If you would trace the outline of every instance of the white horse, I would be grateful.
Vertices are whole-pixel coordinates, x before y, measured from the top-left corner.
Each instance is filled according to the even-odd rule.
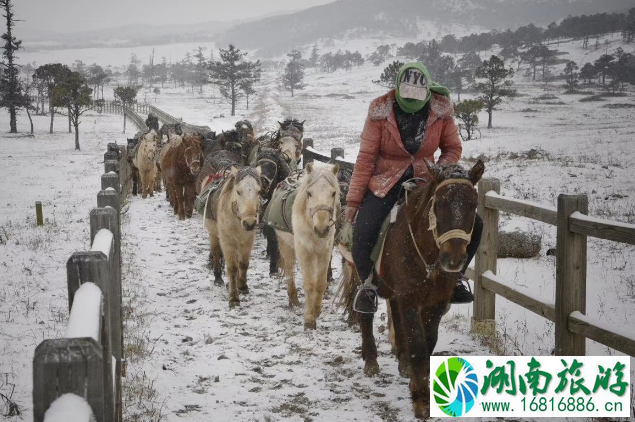
[[[240,305],[239,293],[248,293],[247,278],[247,270],[249,266],[249,259],[254,242],[256,225],[259,219],[260,195],[262,186],[260,177],[261,167],[244,167],[240,170],[236,167],[231,167],[230,173],[220,189],[220,193],[211,206],[212,216],[203,215],[205,227],[208,231],[215,278],[214,284],[224,285],[221,277],[222,271],[222,259],[226,262],[229,279],[229,306],[234,307]]]
[[[160,138],[154,130],[152,130],[144,135],[143,135],[133,159],[133,165],[138,169],[142,191],[142,198],[146,198],[148,194],[152,197],[154,192],[155,184],[155,179],[157,175],[157,167],[155,157],[157,153],[157,149]]]
[[[305,306],[304,329],[316,329],[316,320],[321,313],[323,296],[327,287],[327,276],[333,247],[335,232],[335,221],[340,205],[340,189],[337,177],[339,166],[314,167],[311,162],[305,168],[306,172],[300,180],[292,210],[292,233],[276,229],[276,233],[285,276],[287,281],[287,289],[290,306],[299,305],[294,278],[294,265],[297,258],[303,278],[303,286],[305,294]]]

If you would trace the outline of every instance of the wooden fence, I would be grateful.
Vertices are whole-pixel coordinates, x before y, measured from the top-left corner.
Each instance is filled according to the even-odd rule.
[[[45,421],[46,410],[62,396],[69,393],[81,397],[91,406],[93,416],[87,415],[85,421],[94,420],[100,422],[122,422],[122,410],[121,377],[124,372],[123,327],[121,308],[121,231],[120,210],[131,190],[132,185],[126,147],[110,143],[104,156],[104,173],[101,178],[101,190],[97,195],[97,207],[90,212],[90,227],[91,251],[73,253],[67,262],[67,281],[70,318],[65,338],[45,340],[37,346],[33,361],[33,405],[35,422]]]
[[[586,355],[585,338],[591,339],[628,355],[635,356],[635,331],[630,329],[610,328],[586,316],[587,236],[635,245],[635,225],[603,220],[587,216],[588,208],[588,199],[586,195],[559,195],[556,209],[500,196],[500,182],[496,179],[483,179],[478,185],[479,199],[478,212],[485,223],[481,243],[476,255],[474,269],[468,269],[466,275],[475,281],[475,296],[472,332],[491,336],[495,334],[495,297],[499,295],[555,323],[555,355]],[[523,289],[512,285],[496,276],[498,241],[498,219],[501,211],[510,213],[557,226],[556,263],[556,282],[555,303],[542,299]]]
[[[331,148],[330,156],[322,153],[314,149],[314,141],[310,138],[305,138],[303,141],[302,157],[303,167],[305,167],[307,163],[314,161],[333,163],[338,163],[340,167],[352,171],[354,164],[355,163],[344,160],[344,148]]]
[[[107,100],[96,100],[98,101],[93,101],[92,106],[96,111],[100,112],[116,114],[123,114],[123,107],[120,101],[114,100],[115,101]],[[127,107],[131,110],[137,113],[148,114],[150,110],[151,105],[144,103],[135,103]]]

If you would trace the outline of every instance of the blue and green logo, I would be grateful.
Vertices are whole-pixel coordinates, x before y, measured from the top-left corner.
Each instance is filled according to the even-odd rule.
[[[432,385],[434,398],[440,409],[448,416],[462,416],[471,410],[475,403],[478,393],[478,378],[473,367],[469,362],[462,358],[452,357],[441,364],[435,374]]]

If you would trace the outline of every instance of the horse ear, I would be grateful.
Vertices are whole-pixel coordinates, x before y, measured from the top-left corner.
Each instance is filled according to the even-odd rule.
[[[484,164],[480,159],[479,159],[469,172],[469,179],[475,186],[478,182],[482,177],[485,169]]]
[[[442,178],[441,172],[438,166],[432,162],[427,159],[424,159],[424,162],[429,172],[438,183]]]
[[[278,122],[279,126],[282,127],[285,125],[279,121]]]
[[[332,172],[333,170],[333,174],[335,174],[337,176],[339,172],[340,166],[339,168],[339,163],[336,163],[333,167]]]
[[[302,126],[302,128],[306,120],[305,120],[301,122],[300,121],[300,126]]]
[[[260,165],[255,168],[255,169],[258,176],[260,176],[262,172],[262,169]]]
[[[312,172],[313,168],[313,163],[308,163],[305,168],[307,174],[310,174]]]
[[[237,168],[238,167],[232,166],[230,170],[230,173],[232,177],[236,177],[238,175],[239,169]]]

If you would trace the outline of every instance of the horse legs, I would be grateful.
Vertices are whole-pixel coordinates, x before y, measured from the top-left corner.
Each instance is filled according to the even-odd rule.
[[[301,262],[303,278],[303,285],[305,293],[305,306],[304,329],[316,329],[316,320],[321,313],[323,296],[327,287],[327,272],[325,267],[320,265],[319,260],[313,260],[309,259],[309,262]],[[307,260],[307,256],[312,253],[306,250],[301,253]]]
[[[143,199],[147,198],[147,176],[146,172],[139,172],[140,174],[140,180],[142,196]]]
[[[398,305],[403,329],[401,334],[405,334],[405,340],[411,367],[410,389],[414,412],[416,418],[423,419],[429,417],[429,376],[430,356],[426,334],[419,312],[412,306],[406,306],[403,302]]]
[[[278,268],[279,254],[277,237],[273,228],[265,224],[263,227],[263,233],[267,241],[267,255],[270,259],[270,275],[278,274]]]
[[[185,210],[185,215],[187,218],[191,218],[193,214],[193,210],[194,202],[196,194],[194,183],[187,183],[184,188],[185,192],[184,205]]]
[[[158,163],[156,164],[157,168],[157,172],[155,178],[155,191],[157,192],[161,192],[162,190],[162,182],[161,184],[162,179],[162,175],[160,167]]]
[[[404,330],[399,309],[399,304],[396,300],[391,300],[389,306],[389,321],[391,332],[391,340],[392,350],[398,361],[398,370],[400,375],[405,378],[410,377],[411,369],[410,360],[408,354],[408,346],[406,340],[407,333]]]
[[[183,186],[177,184],[175,187],[175,198],[174,198],[176,210],[178,214],[178,216],[180,220],[184,220],[185,218],[184,201]]]
[[[237,286],[239,293],[244,294],[249,294],[249,289],[247,283],[247,272],[249,265],[249,256],[245,257],[242,257],[238,265],[239,269]]]
[[[365,313],[360,315],[360,325],[362,337],[362,358],[365,362],[364,369],[364,374],[369,377],[378,374],[380,371],[377,359],[377,349],[373,331],[373,327],[374,313]]]
[[[213,223],[208,219],[206,218],[205,225],[208,230],[210,243],[209,266],[211,266],[213,270],[214,278],[214,285],[219,286],[224,286],[224,282],[222,278],[222,253],[220,245],[218,236],[212,228]]]
[[[240,271],[238,262],[236,258],[232,256],[228,256],[226,262],[229,281],[229,304],[230,308],[232,308],[240,305],[239,293],[238,286],[239,281],[238,280]]]
[[[293,235],[289,233],[279,233],[276,231],[280,253],[282,258],[283,270],[287,283],[287,290],[289,301],[289,306],[300,306],[300,303],[298,299],[294,278],[295,254],[293,243]]]
[[[135,167],[131,165],[132,171],[132,195],[137,196],[139,192],[139,173],[138,168]]]

